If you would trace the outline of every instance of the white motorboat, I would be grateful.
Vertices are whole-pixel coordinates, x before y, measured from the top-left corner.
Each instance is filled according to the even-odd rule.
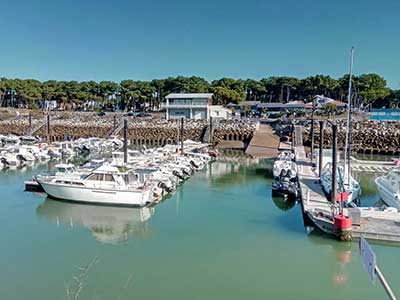
[[[288,177],[291,179],[295,179],[297,176],[297,167],[295,163],[289,160],[277,160],[274,162],[273,169],[273,173],[274,177]]]
[[[58,147],[59,147],[59,152],[61,152],[62,156],[67,158],[72,156],[75,155],[74,147],[72,143],[70,142],[61,142]]]
[[[22,145],[17,148],[16,148],[15,152],[18,159],[22,161],[27,161],[32,162],[36,160],[35,152],[36,150],[33,145],[31,146]],[[38,149],[36,146],[37,150],[39,150]]]
[[[343,169],[342,165],[337,167],[338,181],[338,185],[337,187],[338,191],[348,192],[348,200],[345,202],[349,203],[354,201],[360,198],[361,194],[361,189],[360,185],[357,180],[355,180],[350,174],[350,179],[344,178],[343,173]],[[332,185],[332,163],[328,163],[323,167],[320,179],[322,187],[327,195],[331,195]]]
[[[53,143],[52,145],[48,147],[48,151],[47,153],[51,158],[55,158],[57,159],[62,158],[62,153],[60,148],[58,144],[57,143]]]
[[[5,148],[15,148],[15,146],[17,146],[21,144],[19,137],[13,135],[3,136],[2,141],[3,143]]]
[[[152,201],[152,187],[146,184],[140,183],[136,174],[132,171],[124,167],[117,167],[105,164],[92,172],[83,179],[65,178],[57,176],[53,177],[39,176],[37,180],[47,194],[53,198],[71,201],[115,205],[144,206]]]
[[[295,158],[295,156],[293,152],[289,151],[282,151],[278,156],[278,160],[284,160],[293,161]]]
[[[6,151],[1,151],[0,156],[1,163],[5,166],[12,167],[14,167],[20,165],[21,160],[17,157],[16,153],[14,153]]]
[[[390,207],[394,207],[400,210],[400,169],[399,167],[390,171],[384,176],[377,177],[375,181],[379,191],[381,199]]]

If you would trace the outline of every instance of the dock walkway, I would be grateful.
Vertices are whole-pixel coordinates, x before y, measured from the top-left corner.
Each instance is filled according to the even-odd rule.
[[[329,234],[333,234],[333,214],[334,206],[327,198],[322,189],[317,172],[313,167],[310,158],[307,157],[303,146],[296,144],[295,149],[296,161],[298,169],[298,175],[300,190],[301,200],[304,214],[307,215],[312,222],[323,231]],[[381,211],[374,208],[344,208],[344,215],[352,217],[353,224],[352,229],[352,234],[353,238],[358,238],[362,235],[367,239],[379,242],[400,243],[400,212]]]

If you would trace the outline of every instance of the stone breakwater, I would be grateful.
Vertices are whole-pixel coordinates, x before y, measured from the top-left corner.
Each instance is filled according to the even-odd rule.
[[[83,117],[79,115],[70,118],[60,117],[56,115],[51,117],[50,126],[50,137],[52,141],[60,141],[67,138],[76,139],[82,137],[106,137],[113,132],[114,126],[114,119],[111,117],[99,117],[93,114],[92,115]],[[175,143],[179,140],[180,132],[180,121],[173,120],[128,118],[128,137],[134,144],[149,144],[160,145],[170,143]],[[256,123],[248,121],[236,120],[222,120],[213,124],[213,143],[217,143],[221,140],[241,140],[245,141],[250,139],[256,127]],[[184,139],[189,139],[197,141],[203,141],[205,133],[210,125],[210,121],[200,120],[185,120],[183,134]],[[29,122],[27,117],[21,117],[19,118],[0,121],[0,134],[5,135],[9,134],[22,135],[28,134],[29,130]],[[31,128],[37,129],[33,135],[47,138],[47,129],[45,118],[31,119]],[[121,118],[117,116],[117,128]],[[117,133],[121,137],[123,133],[122,129]]]
[[[364,121],[362,122],[353,122],[351,129],[351,142],[352,150],[362,153],[387,154],[396,154],[400,153],[400,122],[386,122]],[[344,150],[346,130],[345,129],[346,123],[341,121],[338,125],[338,146],[340,150]],[[326,123],[324,133],[324,145],[329,147],[332,143],[332,130],[328,122]],[[304,132],[303,138],[306,145],[311,145],[310,126]],[[319,125],[316,125],[314,139],[317,148],[319,144]]]

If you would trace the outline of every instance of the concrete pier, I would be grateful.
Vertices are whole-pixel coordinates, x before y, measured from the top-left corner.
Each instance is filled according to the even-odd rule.
[[[256,158],[273,158],[277,156],[279,152],[278,151],[279,146],[280,142],[278,136],[274,134],[273,130],[269,126],[264,124],[260,124],[258,129],[253,133],[253,136],[246,150],[246,154]]]

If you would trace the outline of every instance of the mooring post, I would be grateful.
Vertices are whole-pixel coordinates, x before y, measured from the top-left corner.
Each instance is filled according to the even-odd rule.
[[[177,133],[176,139],[176,143],[178,146],[179,148],[180,136],[180,128],[179,124],[180,120],[178,119],[177,119],[173,122],[176,122],[177,126],[177,131],[176,135]]]
[[[313,155],[314,153],[314,119],[315,103],[315,99],[313,99],[312,106],[311,126],[311,158],[311,162],[314,163]]]
[[[321,178],[323,163],[323,141],[324,121],[320,121],[320,126],[319,143],[319,177]]]
[[[331,199],[332,203],[335,203],[336,201],[337,178],[337,124],[332,124],[332,180],[331,195]]]
[[[294,128],[294,124],[292,123],[291,138],[291,146],[293,152],[294,150],[294,141],[295,135]]]
[[[28,115],[29,130],[29,135],[33,134],[32,133],[32,117],[30,112]]]
[[[123,133],[124,141],[124,162],[126,165],[128,156],[127,141],[127,135],[128,123],[127,119],[124,119],[124,135]]]
[[[50,133],[50,112],[47,112],[47,123],[46,121],[47,125],[46,127],[47,131],[47,142],[49,143],[51,142]]]
[[[184,137],[183,135],[184,129],[184,119],[182,116],[181,121],[181,129],[180,133],[181,143],[181,152],[182,156],[184,152],[184,145],[183,141]]]
[[[212,118],[210,115],[210,122],[209,137],[209,143],[212,144],[213,140],[213,130],[212,132],[213,126]]]

